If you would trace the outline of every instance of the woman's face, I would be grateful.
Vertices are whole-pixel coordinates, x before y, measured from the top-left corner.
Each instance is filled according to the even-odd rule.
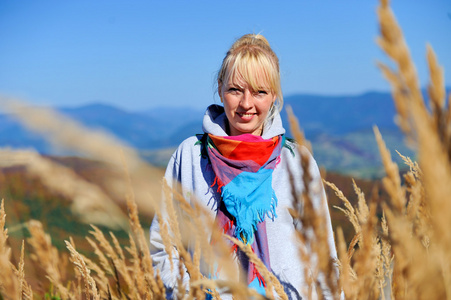
[[[221,101],[223,102],[226,115],[229,122],[229,135],[232,136],[248,133],[255,135],[261,135],[262,133],[264,121],[265,121],[271,107],[276,98],[269,88],[262,85],[262,87],[255,91],[244,81],[234,80],[231,78],[229,82],[219,87],[219,93],[222,97]]]

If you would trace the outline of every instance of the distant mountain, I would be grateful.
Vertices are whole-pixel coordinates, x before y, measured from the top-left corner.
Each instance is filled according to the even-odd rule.
[[[413,155],[413,152],[404,145],[402,135],[394,122],[395,110],[391,95],[387,93],[370,92],[360,95],[348,96],[293,95],[285,97],[284,106],[291,106],[306,136],[313,144],[314,154],[319,164],[331,170],[370,177],[378,173],[381,165],[372,130],[373,125],[377,125],[388,141],[389,149],[398,149],[404,154]],[[204,109],[196,109],[188,107],[171,108],[167,107],[158,107],[146,111],[134,112],[103,104],[93,104],[74,108],[56,108],[59,112],[82,123],[87,126],[108,131],[143,153],[143,156],[153,163],[161,166],[165,165],[173,148],[186,138],[202,132],[202,120]],[[34,148],[43,153],[52,154],[52,148],[40,137],[24,129],[9,115],[0,115],[0,147]],[[291,136],[285,109],[282,114],[288,137]]]
[[[322,134],[337,135],[339,136],[363,129],[368,129],[375,125],[382,129],[397,130],[396,124],[394,122],[395,109],[391,95],[387,93],[371,92],[360,95],[352,96],[326,96],[304,95],[296,95],[285,97],[285,105],[291,106],[297,118],[307,137],[314,138],[315,135]],[[283,112],[283,118],[286,128],[288,128],[287,121],[286,112]]]
[[[154,149],[166,147],[173,147],[182,141],[183,137],[174,136],[174,132],[180,132],[179,128],[184,128],[187,134],[191,135],[201,131],[193,132],[186,129],[185,124],[202,118],[202,112],[189,108],[157,108],[142,112],[133,112],[127,111],[111,106],[103,104],[93,104],[76,108],[65,108],[59,109],[60,112],[80,122],[89,127],[104,129],[116,135],[118,138],[127,142],[134,147],[140,149]]]
[[[73,108],[55,108],[58,112],[91,128],[104,130],[113,134],[120,139],[132,146],[138,149],[158,149],[170,147],[174,147],[178,144],[185,138],[191,135],[201,132],[201,122],[204,111],[187,108],[156,108],[148,111],[140,112],[135,112],[127,111],[113,106],[102,104],[92,104]],[[49,144],[41,137],[25,129],[11,115],[0,114],[0,147],[27,148],[33,148],[42,153],[46,153],[51,154],[53,150]],[[198,124],[193,127],[194,120],[197,120]]]
[[[332,96],[298,95],[289,96],[285,98],[285,105],[291,106],[307,139],[311,140],[315,158],[320,166],[324,166],[327,170],[339,172],[362,178],[372,178],[381,177],[384,173],[380,156],[372,128],[375,124],[379,129],[388,147],[392,152],[392,158],[399,163],[401,168],[405,168],[401,159],[395,150],[414,159],[415,152],[405,144],[403,135],[395,123],[395,107],[390,93],[370,92],[365,94],[350,96]],[[282,114],[284,124],[287,129],[287,136],[291,135],[285,110]]]

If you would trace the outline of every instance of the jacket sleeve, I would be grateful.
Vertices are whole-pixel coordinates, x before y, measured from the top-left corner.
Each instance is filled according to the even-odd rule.
[[[290,156],[290,160],[288,163],[288,169],[294,180],[293,180],[292,184],[294,184],[297,199],[302,199],[302,193],[305,191],[304,186],[304,172],[301,165],[301,155],[304,155],[308,158],[309,162],[308,170],[310,175],[310,180],[308,189],[309,193],[308,195],[312,202],[313,208],[317,214],[324,214],[325,228],[327,229],[328,245],[330,251],[331,257],[336,258],[336,251],[332,226],[328,203],[319,168],[315,160],[307,148],[306,147],[293,145],[296,150],[295,155]],[[296,230],[301,231],[303,230],[299,220],[294,220]],[[303,210],[303,204],[301,201],[301,213]]]
[[[304,151],[303,153],[308,155],[309,159],[309,171],[311,176],[311,180],[309,188],[309,195],[313,205],[314,210],[319,214],[322,215],[323,219],[325,222],[324,227],[327,231],[327,240],[328,246],[330,253],[330,257],[333,261],[337,259],[337,253],[335,244],[334,237],[328,202],[325,191],[321,175],[317,164],[315,160],[308,150],[304,147],[300,147],[300,151]],[[320,279],[320,283],[323,288],[323,292],[327,299],[332,298],[330,292],[325,286],[324,278],[322,277],[326,274],[321,274],[319,278]],[[338,279],[338,266],[336,266],[335,271]]]
[[[164,209],[162,209],[161,214],[163,220],[158,220],[157,214],[153,219],[150,229],[150,249],[154,267],[156,272],[159,271],[162,280],[167,290],[167,298],[170,299],[174,298],[177,291],[177,279],[179,276],[179,256],[175,246],[173,246],[172,257],[172,269],[169,256],[165,248],[161,234],[160,226],[160,222],[168,223],[167,220],[167,215]],[[165,175],[165,179],[169,187],[174,187],[174,182],[178,180],[180,173],[177,151],[172,156],[168,164]],[[184,266],[185,272],[183,280],[185,288],[189,289],[189,275]],[[163,201],[165,196],[163,192]]]
[[[310,164],[309,168],[312,179],[310,190],[311,196],[313,203],[314,207],[319,213],[323,213],[326,224],[325,223],[325,228],[327,228],[328,246],[329,246],[331,258],[336,259],[337,257],[336,249],[333,230],[331,220],[328,202],[325,191],[320,171],[316,162],[312,155],[308,153],[310,157]],[[303,150],[308,151],[305,147]]]

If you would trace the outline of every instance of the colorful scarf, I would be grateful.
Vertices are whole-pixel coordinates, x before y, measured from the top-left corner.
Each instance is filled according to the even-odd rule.
[[[271,271],[266,230],[266,217],[274,220],[276,213],[277,199],[272,186],[272,173],[280,159],[281,148],[284,143],[284,136],[278,136],[266,140],[259,136],[249,134],[220,137],[209,134],[206,141],[206,148],[211,165],[215,175],[215,180],[212,186],[217,186],[217,190],[221,193],[222,201],[219,206],[216,221],[225,234],[236,237],[251,247],[254,252],[264,263],[267,268]],[[253,263],[249,262],[248,258],[235,247],[232,249],[237,253],[237,257],[247,274],[248,285],[264,295],[266,284]]]

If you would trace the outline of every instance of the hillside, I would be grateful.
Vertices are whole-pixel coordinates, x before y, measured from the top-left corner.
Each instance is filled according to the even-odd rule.
[[[0,171],[0,199],[4,199],[10,238],[13,244],[19,245],[20,240],[29,236],[25,225],[29,220],[34,219],[41,221],[45,230],[51,235],[54,245],[59,249],[65,251],[64,241],[72,237],[80,250],[89,256],[93,255],[91,248],[85,239],[91,229],[90,225],[83,221],[78,214],[73,211],[72,206],[75,200],[67,198],[49,189],[37,178],[26,172],[24,167],[2,167]],[[127,209],[123,204],[122,199],[123,195],[114,195],[113,191],[107,189],[105,182],[107,177],[116,176],[113,170],[101,163],[91,160],[73,157],[48,157],[53,161],[69,168],[86,180],[101,187],[122,209],[125,214]],[[338,211],[334,206],[343,206],[342,202],[335,195],[331,189],[326,188],[334,228],[338,226],[343,227],[346,238],[351,238],[353,234],[351,225],[342,212]],[[347,196],[351,203],[355,204],[357,199],[352,189],[352,181],[351,177],[329,172],[326,175],[326,180],[335,183]],[[107,234],[111,230],[123,244],[128,244],[128,235],[126,231],[107,227],[100,224],[95,224]],[[371,195],[374,187],[378,185],[378,181],[356,179],[356,183],[366,195]],[[141,214],[140,218],[143,228],[149,228],[153,216],[145,214]],[[96,211],[85,211],[85,215]]]
[[[395,150],[409,156],[415,155],[405,144],[401,134],[394,122],[394,109],[391,94],[385,93],[370,92],[360,95],[344,96],[293,95],[285,97],[285,106],[291,107],[308,139],[312,142],[315,156],[319,164],[329,170],[358,177],[371,178],[380,177],[381,165],[372,130],[373,125],[378,126],[395,158],[397,157]],[[201,133],[203,110],[186,107],[173,108],[167,107],[159,107],[146,111],[134,112],[103,104],[93,104],[85,106],[70,108],[58,108],[59,112],[89,127],[110,132],[126,143],[139,150],[144,158],[156,166],[164,167],[176,146],[187,137]],[[63,150],[52,148],[44,139],[24,129],[14,120],[13,116],[2,114],[0,118],[0,147],[25,148],[33,148],[41,153],[49,154],[68,155]],[[291,136],[287,123],[285,109],[282,113],[285,126],[288,130],[287,135]]]

